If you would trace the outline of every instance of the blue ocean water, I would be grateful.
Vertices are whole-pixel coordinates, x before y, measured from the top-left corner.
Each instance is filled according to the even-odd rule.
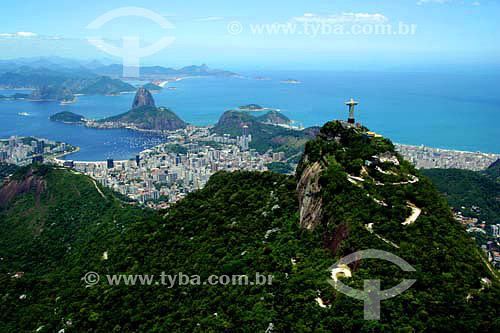
[[[361,102],[356,117],[364,125],[396,142],[454,149],[500,153],[500,97],[497,91],[500,81],[499,73],[456,71],[452,73],[408,72],[338,72],[274,71],[276,72],[242,73],[246,78],[198,78],[188,79],[168,84],[176,90],[166,90],[154,95],[157,105],[169,107],[187,122],[197,125],[214,124],[223,112],[244,104],[255,103],[267,107],[278,108],[291,119],[306,126],[320,125],[332,119],[343,119],[347,117],[347,108],[342,103],[352,97]],[[81,160],[102,160],[109,157],[120,159],[132,158],[137,152],[165,140],[160,136],[144,134],[122,129],[101,130],[50,122],[47,118],[52,114],[65,110],[77,113],[89,118],[100,118],[128,111],[133,99],[133,93],[119,96],[81,96],[76,104],[61,106],[54,102],[0,101],[0,137],[4,138],[13,135],[30,135],[68,142],[81,147],[81,151],[67,158]],[[279,80],[298,79],[301,84],[284,84]],[[254,80],[256,76],[267,77],[271,80]],[[20,116],[17,112],[29,112],[29,117]],[[14,92],[0,91],[0,95],[7,95]]]

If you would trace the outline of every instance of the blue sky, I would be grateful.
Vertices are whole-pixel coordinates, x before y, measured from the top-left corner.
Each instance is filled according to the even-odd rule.
[[[499,24],[500,5],[498,0],[305,0],[298,1],[258,0],[241,2],[224,0],[200,1],[185,0],[181,1],[156,0],[144,1],[115,0],[78,2],[54,0],[48,1],[26,0],[20,3],[3,2],[0,17],[0,51],[3,59],[25,56],[42,56],[53,55],[81,58],[109,58],[110,56],[89,43],[85,37],[98,35],[111,44],[120,46],[123,35],[141,37],[141,45],[147,46],[166,36],[175,37],[174,42],[160,52],[142,59],[142,63],[175,66],[206,63],[212,66],[227,68],[275,68],[290,69],[313,68],[344,68],[348,69],[449,64],[496,64],[500,56]],[[280,23],[301,25],[304,19],[312,19],[315,24],[342,24],[349,29],[354,24],[390,24],[397,27],[400,22],[417,25],[414,35],[334,35],[318,34],[314,37],[304,34],[252,34],[250,25]],[[163,29],[155,23],[142,17],[121,17],[109,22],[96,31],[85,29],[90,22],[109,11],[126,6],[144,7],[162,16],[174,25],[175,29]],[[241,23],[242,33],[230,34],[227,27],[232,20]]]

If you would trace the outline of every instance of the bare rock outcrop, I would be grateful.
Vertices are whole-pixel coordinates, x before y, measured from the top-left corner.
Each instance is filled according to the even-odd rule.
[[[153,98],[150,92],[146,88],[142,87],[138,89],[136,94],[132,105],[132,109],[134,109],[139,108],[144,106],[155,107],[155,103]]]
[[[317,225],[321,223],[322,215],[322,198],[320,192],[321,188],[319,182],[320,174],[323,169],[319,162],[315,162],[304,170],[297,185],[297,190],[299,199],[300,211],[300,226],[309,230],[314,229]]]
[[[33,175],[31,170],[26,177],[22,180],[11,180],[2,186],[0,190],[0,206],[4,205],[11,201],[15,197],[27,192],[33,191],[36,199],[38,201],[42,193],[46,191],[46,182],[40,177]]]

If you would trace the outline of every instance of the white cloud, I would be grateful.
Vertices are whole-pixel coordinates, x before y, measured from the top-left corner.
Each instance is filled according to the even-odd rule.
[[[217,16],[208,16],[210,17],[198,18],[197,21],[219,21],[224,19],[223,17]]]
[[[345,13],[322,16],[311,13],[306,13],[302,16],[294,17],[293,16],[292,21],[301,22],[307,22],[324,23],[333,24],[356,23],[386,23],[389,19],[382,14],[377,13],[373,14],[365,13]]]
[[[0,38],[34,38],[38,36],[36,33],[32,32],[17,32],[15,33],[0,33]]]
[[[28,38],[32,37],[36,37],[37,35],[36,33],[32,32],[17,32],[16,35],[20,37],[28,37]]]
[[[459,2],[455,0],[417,0],[417,5],[420,5],[432,3],[442,4],[446,3]],[[474,2],[466,1],[462,0],[461,2],[460,0],[460,4],[466,5],[469,3],[473,6],[480,6],[480,2],[478,1],[472,1]]]
[[[421,5],[427,3],[444,3],[452,1],[450,0],[418,0],[417,3],[417,5]]]

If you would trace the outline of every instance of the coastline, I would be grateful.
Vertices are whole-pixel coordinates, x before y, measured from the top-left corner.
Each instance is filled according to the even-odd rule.
[[[56,161],[65,161],[63,160],[59,160],[59,158],[67,156],[75,153],[80,152],[80,147],[76,146],[76,149],[72,151],[68,152],[60,153],[62,154],[56,154],[58,155],[48,157],[48,159],[52,159]]]
[[[455,149],[441,148],[427,146],[421,145],[417,145],[405,144],[394,142],[395,147],[405,147],[405,148],[434,151],[452,154],[461,155],[470,155],[483,156],[486,158],[491,158],[500,159],[500,153],[492,153],[477,151],[467,151]],[[125,126],[120,128],[142,133],[147,133],[159,135],[166,135],[177,131],[150,130],[135,128],[133,127]],[[106,160],[90,161],[82,161],[74,160],[74,162],[83,163],[101,163],[106,162]],[[74,153],[80,152],[80,147],[77,147],[77,150],[63,154],[57,157],[58,158],[70,155]],[[158,145],[154,145],[141,151],[136,154],[141,154]],[[207,128],[211,126],[194,126],[197,128]],[[114,162],[125,162],[128,160],[117,160]],[[96,128],[97,129],[111,129],[109,128]],[[66,161],[64,160],[57,160],[60,161]],[[77,125],[76,123],[71,125]],[[95,128],[93,127],[87,127],[90,128]]]
[[[398,145],[417,149],[424,149],[435,150],[441,152],[461,153],[462,154],[479,154],[484,155],[490,157],[496,157],[500,158],[500,153],[487,152],[479,151],[469,151],[457,149],[433,147],[424,145],[398,143],[394,142],[394,145]]]

